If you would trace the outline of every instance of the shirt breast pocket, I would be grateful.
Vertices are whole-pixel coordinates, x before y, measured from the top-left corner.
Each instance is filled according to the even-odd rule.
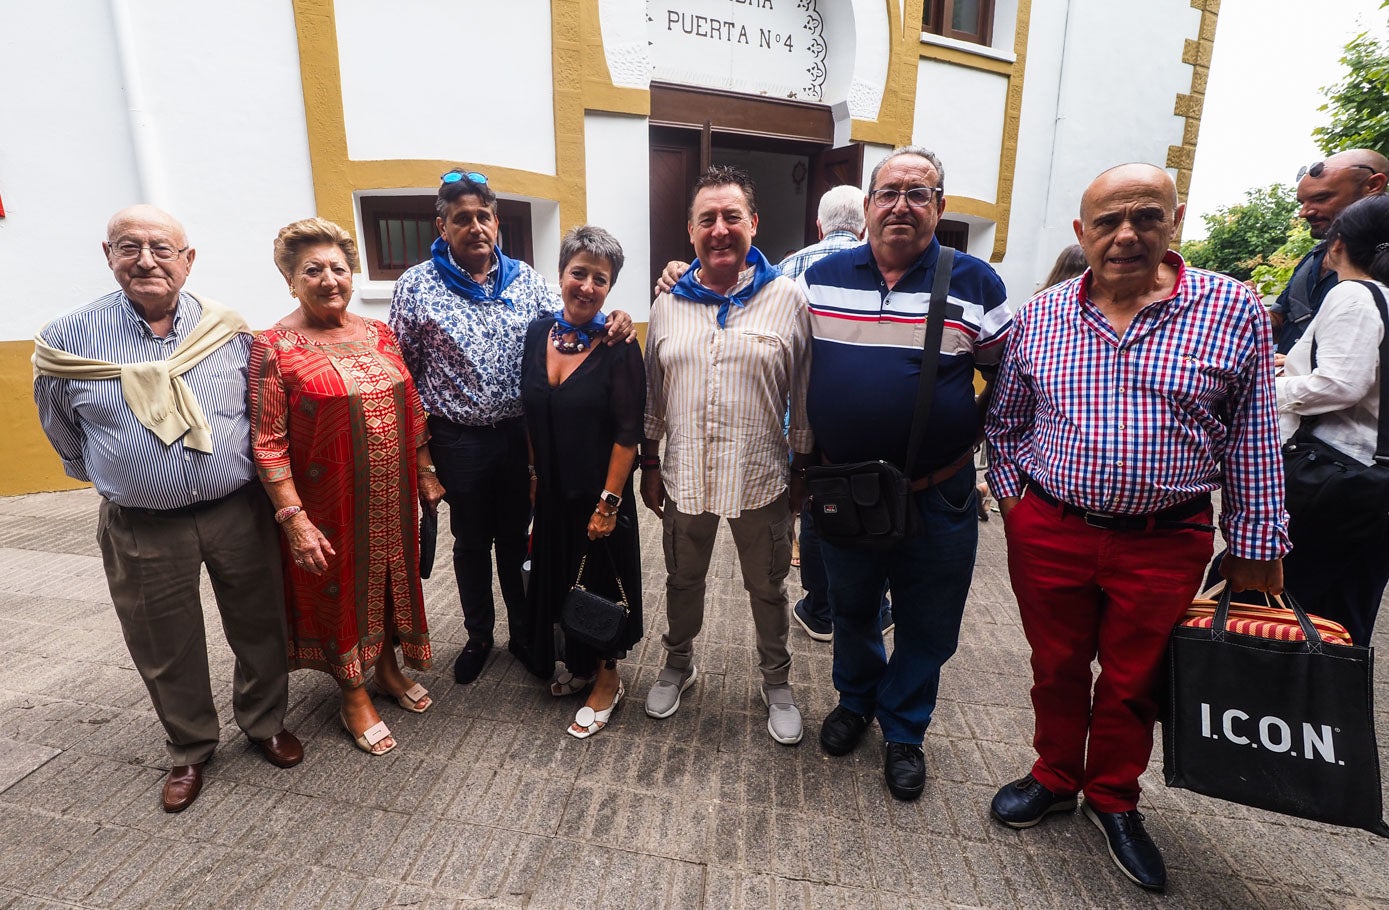
[[[746,330],[739,333],[740,348],[746,353],[759,358],[778,358],[786,348],[785,340],[775,333],[751,331]]]
[[[1237,365],[1203,353],[1179,352],[1162,357],[1149,374],[1157,391],[1173,403],[1187,408],[1196,407],[1210,411],[1217,403],[1225,398],[1238,376]]]

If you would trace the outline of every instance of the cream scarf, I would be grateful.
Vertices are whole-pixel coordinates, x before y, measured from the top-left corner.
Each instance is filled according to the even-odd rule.
[[[42,375],[68,379],[93,380],[119,378],[125,401],[141,424],[149,429],[167,446],[186,436],[184,443],[187,448],[207,453],[212,453],[211,427],[202,408],[181,376],[238,334],[252,334],[240,315],[212,300],[189,294],[202,305],[202,316],[195,327],[166,360],[128,364],[117,364],[77,356],[53,347],[46,343],[40,334],[35,336],[35,353],[31,359],[35,378]]]

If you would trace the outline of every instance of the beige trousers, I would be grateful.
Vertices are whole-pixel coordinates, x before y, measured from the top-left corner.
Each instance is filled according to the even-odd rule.
[[[779,685],[787,683],[791,658],[788,646],[789,617],[785,581],[789,571],[791,544],[791,517],[785,492],[766,506],[742,512],[738,518],[728,518],[753,616],[760,669],[766,685]],[[720,518],[711,512],[692,515],[679,511],[677,503],[667,501],[663,523],[663,541],[667,572],[666,597],[669,630],[663,637],[668,667],[684,669],[693,663],[693,644],[703,624],[707,573]]]

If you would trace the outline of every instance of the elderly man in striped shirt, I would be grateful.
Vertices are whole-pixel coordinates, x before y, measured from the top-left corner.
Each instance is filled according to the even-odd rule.
[[[192,803],[201,791],[203,768],[218,744],[220,728],[211,687],[199,589],[201,566],[207,567],[225,633],[236,660],[231,706],[238,724],[271,764],[288,768],[303,759],[302,745],[283,725],[288,697],[286,627],[277,530],[251,458],[246,399],[250,334],[240,317],[210,300],[182,292],[195,256],[181,224],[166,212],[143,204],[120,211],[109,222],[103,250],[121,289],[50,322],[36,340],[34,393],[42,425],[70,477],[93,484],[102,497],[98,536],[112,600],[130,652],[164,728],[173,765],[162,790],[163,810],[177,813]]]
[[[792,496],[788,496],[788,445],[804,461],[812,443],[805,407],[811,333],[805,298],[752,244],[758,224],[755,186],[746,174],[733,167],[711,167],[696,181],[687,230],[698,258],[670,291],[653,301],[647,341],[648,384],[641,486],[644,503],[663,519],[667,582],[666,664],[647,695],[646,712],[654,718],[670,717],[679,707],[682,695],[697,679],[693,643],[702,626],[707,573],[720,517],[728,519],[751,604],[770,736],[789,746],[802,739],[802,719],[790,688],[786,580],[790,565]],[[667,443],[664,470],[657,455],[663,437]],[[790,406],[789,432],[783,436],[783,416]]]
[[[1126,876],[1151,891],[1165,888],[1166,868],[1138,813],[1139,783],[1152,748],[1158,678],[1169,634],[1198,589],[1213,541],[1211,492],[1222,490],[1221,528],[1230,549],[1221,569],[1235,590],[1282,591],[1281,558],[1288,550],[1273,383],[1273,353],[1265,310],[1242,283],[1188,266],[1169,247],[1183,213],[1172,178],[1158,166],[1128,163],[1103,172],[1085,191],[1074,227],[1090,268],[1082,276],[1042,292],[1017,312],[986,430],[996,453],[987,476],[1005,519],[1010,574],[1032,655],[1036,760],[1029,774],[999,790],[991,805],[992,816],[1012,828],[1032,827],[1052,812],[1072,810],[1083,791],[1085,815],[1103,831],[1111,857]],[[1092,687],[1091,664],[1097,657],[1102,671]]]

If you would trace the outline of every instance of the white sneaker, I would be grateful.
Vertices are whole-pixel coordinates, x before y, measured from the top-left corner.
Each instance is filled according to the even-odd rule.
[[[772,685],[763,684],[761,688],[762,699],[768,707],[768,732],[776,742],[786,745],[795,745],[801,741],[803,734],[802,716],[794,701],[792,688],[790,684]]]
[[[666,667],[661,670],[648,693],[645,708],[647,714],[651,717],[659,719],[673,715],[679,708],[682,694],[694,683],[697,677],[697,668],[693,664],[687,668],[681,669]]]

